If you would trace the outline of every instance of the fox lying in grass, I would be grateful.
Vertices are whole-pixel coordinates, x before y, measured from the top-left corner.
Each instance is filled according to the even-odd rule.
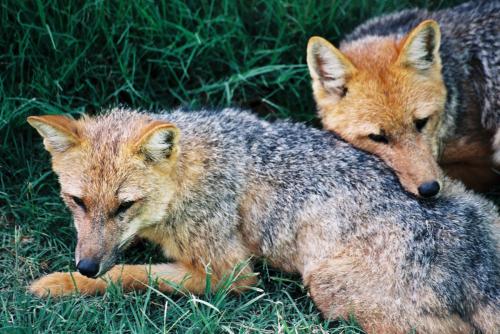
[[[470,2],[451,9],[434,12],[423,10],[409,10],[373,19],[360,26],[340,44],[340,51],[322,38],[314,37],[309,40],[307,60],[313,83],[313,91],[324,127],[337,133],[343,138],[358,147],[379,156],[394,169],[406,190],[423,197],[433,197],[439,193],[443,173],[437,163],[451,176],[459,179],[473,189],[484,191],[500,183],[500,175],[495,169],[500,163],[500,41],[500,0]],[[441,27],[442,38],[437,21]]]
[[[500,330],[500,308],[499,217],[494,206],[483,198],[465,191],[461,185],[445,180],[442,197],[429,203],[422,202],[402,189],[396,177],[378,158],[357,150],[333,134],[286,122],[269,123],[244,112],[232,111],[152,114],[116,109],[101,116],[74,120],[61,116],[32,116],[27,120],[43,136],[46,149],[51,153],[53,169],[59,178],[62,198],[73,213],[78,237],[75,259],[79,273],[52,273],[32,283],[31,292],[39,296],[62,296],[77,292],[90,295],[103,293],[110,282],[121,285],[124,291],[146,288],[150,277],[157,280],[161,291],[174,290],[165,280],[180,284],[193,293],[203,293],[205,289],[206,265],[210,263],[213,288],[239,263],[253,257],[266,257],[274,267],[300,273],[314,301],[326,318],[354,316],[369,333],[404,333],[414,328],[420,333],[471,333],[476,330],[492,334]],[[150,265],[115,265],[116,256],[137,235],[160,245],[172,263]],[[237,291],[256,282],[255,276],[250,275],[233,286]],[[251,263],[243,271],[244,275],[252,273]]]

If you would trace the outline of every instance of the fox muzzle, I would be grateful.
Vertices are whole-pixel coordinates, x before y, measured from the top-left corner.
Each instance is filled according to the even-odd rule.
[[[90,278],[95,278],[99,271],[100,264],[99,262],[93,259],[89,258],[85,258],[80,260],[77,265],[77,269],[81,274]]]

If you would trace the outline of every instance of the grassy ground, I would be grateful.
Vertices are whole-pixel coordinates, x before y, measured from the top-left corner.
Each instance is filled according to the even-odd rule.
[[[320,35],[335,41],[365,19],[386,12],[417,5],[434,9],[455,4],[457,0],[435,1],[382,0],[328,1],[214,0],[157,2],[136,0],[122,1],[35,1],[2,1],[0,11],[1,40],[0,47],[0,333],[47,332],[187,332],[332,332],[359,333],[353,321],[329,323],[320,317],[298,278],[270,270],[263,262],[260,267],[260,282],[257,289],[243,296],[228,295],[227,289],[203,296],[167,296],[150,289],[146,294],[123,294],[112,288],[104,297],[86,298],[76,296],[59,300],[41,300],[28,295],[26,288],[30,281],[48,272],[74,270],[73,255],[75,236],[69,213],[59,200],[56,180],[50,169],[48,154],[43,151],[40,138],[25,123],[26,116],[33,114],[94,112],[104,107],[120,103],[145,108],[169,108],[177,106],[242,106],[250,108],[263,117],[274,118],[287,117],[316,124],[308,76],[305,65],[305,44],[311,35]],[[125,254],[126,262],[153,262],[162,260],[151,245],[139,245]]]

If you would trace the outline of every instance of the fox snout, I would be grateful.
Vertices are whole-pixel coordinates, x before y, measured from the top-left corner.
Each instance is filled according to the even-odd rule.
[[[400,145],[396,145],[393,149],[382,153],[381,156],[395,171],[403,187],[408,191],[422,198],[432,198],[438,195],[441,189],[441,181],[442,173],[433,155],[429,146],[423,140],[416,140],[412,143],[404,142]]]
[[[100,233],[94,230],[92,234],[79,233],[77,245],[75,252],[75,261],[78,272],[85,276],[92,278],[95,278],[104,274],[114,265],[118,253],[118,249],[112,235],[104,233]]]
[[[415,162],[418,158],[413,160],[412,158],[409,165],[403,162],[404,166],[398,163],[400,161],[395,161],[391,164],[393,167],[403,187],[408,191],[422,198],[432,198],[438,195],[441,189],[441,173],[439,172],[439,168],[435,162],[426,163],[421,161]],[[410,163],[415,161],[414,165]]]
[[[418,187],[418,191],[419,195],[425,198],[428,198],[433,197],[439,193],[440,189],[440,185],[438,181],[434,180],[432,181],[423,183]]]
[[[94,259],[90,258],[86,258],[81,260],[80,260],[77,265],[77,270],[83,275],[92,278],[96,277],[99,271],[100,263]]]
[[[77,269],[79,273],[90,278],[95,278],[100,276],[106,273],[115,263],[116,255],[114,251],[110,253],[105,252],[103,253],[97,253],[91,254],[83,252],[84,256],[77,248],[76,256],[75,260]]]

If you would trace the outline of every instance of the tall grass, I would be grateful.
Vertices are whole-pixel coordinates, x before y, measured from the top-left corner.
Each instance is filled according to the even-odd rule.
[[[40,138],[25,123],[26,115],[65,113],[70,114],[93,113],[105,107],[121,104],[144,108],[209,107],[237,106],[248,108],[266,118],[291,118],[317,124],[305,61],[305,46],[310,35],[321,35],[335,42],[363,20],[382,13],[418,5],[433,9],[451,5],[460,1],[391,0],[319,1],[238,0],[160,1],[133,0],[123,1],[58,1],[54,0],[6,1],[0,4],[0,234],[0,332],[18,333],[41,332],[182,332],[270,332],[332,332],[359,333],[353,320],[332,323],[322,320],[297,277],[271,271],[264,262],[260,268],[261,279],[258,288],[242,296],[231,295],[225,290],[197,297],[186,295],[168,296],[151,289],[145,294],[122,294],[116,289],[108,291],[104,297],[86,298],[77,296],[58,300],[41,300],[28,295],[26,288],[30,281],[47,272],[73,270],[74,232],[69,214],[58,197],[57,181],[50,170],[49,155],[43,151]],[[153,246],[139,245],[125,255],[127,262],[153,262],[163,260]]]

